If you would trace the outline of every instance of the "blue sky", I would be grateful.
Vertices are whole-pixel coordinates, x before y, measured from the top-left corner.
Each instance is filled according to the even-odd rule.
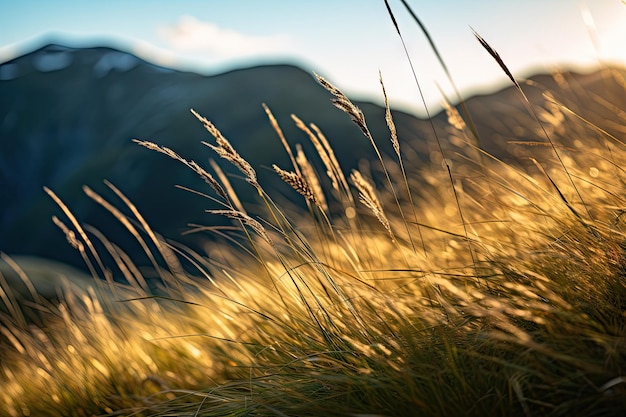
[[[389,97],[396,106],[423,114],[423,108],[400,42],[387,14],[383,0],[326,0],[306,1],[284,0],[220,0],[48,1],[23,0],[3,3],[0,7],[0,61],[4,61],[52,40],[74,46],[106,45],[119,47],[161,64],[209,74],[260,63],[289,62],[324,75],[353,97],[381,100],[378,71],[382,71]],[[626,63],[626,4],[621,0],[442,0],[438,1],[408,0],[431,33],[458,84],[466,96],[487,86],[504,85],[506,77],[473,37],[470,27],[483,36],[500,54],[515,75],[521,78],[539,70],[548,70],[562,65],[587,67],[603,61]],[[451,89],[424,38],[405,12],[399,0],[390,0],[404,34],[428,103],[435,108],[441,100],[436,82],[450,95]]]

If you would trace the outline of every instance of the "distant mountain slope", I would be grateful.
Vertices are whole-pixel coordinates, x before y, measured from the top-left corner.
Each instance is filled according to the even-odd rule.
[[[56,45],[48,45],[0,66],[0,250],[10,253],[34,254],[75,262],[79,262],[49,217],[58,211],[41,189],[46,186],[54,190],[81,219],[103,230],[117,230],[102,210],[81,192],[83,183],[99,191],[106,191],[101,181],[108,179],[128,195],[155,228],[169,237],[178,237],[189,222],[211,223],[212,219],[203,212],[212,203],[174,187],[179,184],[206,190],[204,184],[183,166],[130,142],[134,138],[153,141],[172,148],[184,156],[205,164],[215,154],[199,142],[214,141],[188,110],[193,108],[213,122],[243,155],[256,166],[262,179],[276,183],[277,175],[269,168],[273,162],[290,169],[288,159],[261,106],[263,101],[272,109],[290,141],[306,144],[308,140],[289,118],[292,112],[307,122],[315,122],[329,137],[343,163],[349,168],[370,154],[370,145],[346,116],[329,103],[330,95],[307,73],[298,68],[286,65],[266,66],[234,71],[214,76],[203,76],[158,67],[127,53],[107,48],[74,49]],[[372,132],[379,138],[388,138],[382,108],[364,103],[365,114],[370,114]],[[407,126],[421,121],[399,112],[397,117]],[[414,141],[418,136],[404,128],[401,133]]]
[[[215,155],[199,142],[213,140],[189,112],[192,107],[213,122],[244,157],[257,168],[261,180],[271,188],[280,186],[281,182],[270,168],[272,162],[289,169],[289,161],[261,106],[264,101],[273,111],[291,144],[301,143],[314,155],[306,137],[291,121],[290,113],[318,125],[330,140],[345,170],[355,167],[360,159],[372,157],[371,146],[346,115],[332,106],[329,95],[307,72],[290,65],[272,65],[238,70],[214,76],[204,76],[155,66],[123,51],[103,47],[79,49],[48,45],[35,51],[0,65],[0,252],[44,256],[80,265],[80,260],[51,221],[51,215],[60,213],[41,188],[45,185],[55,191],[80,219],[103,231],[124,248],[124,235],[118,223],[82,193],[83,183],[111,197],[102,181],[108,179],[130,197],[153,227],[166,236],[178,239],[189,223],[210,224],[216,220],[203,212],[213,204],[207,200],[176,188],[178,184],[206,191],[203,182],[181,165],[132,143],[133,138],[152,141],[170,147],[183,156],[204,164]],[[470,98],[467,103],[481,138],[481,146],[503,158],[514,158],[517,152],[508,144],[512,139],[535,140],[537,125],[529,115],[524,116],[524,107],[516,92],[509,88],[497,94]],[[533,77],[531,84],[555,89],[555,96],[575,107],[591,110],[602,118],[602,99],[618,110],[626,108],[623,84],[616,78],[594,72],[588,75],[564,74],[568,87],[563,89],[552,76]],[[431,123],[396,110],[394,116],[400,138],[414,149],[412,156],[426,163],[436,149]],[[389,135],[384,119],[384,109],[371,103],[358,103],[366,115],[369,128],[384,152],[390,152]],[[441,112],[433,118],[434,127],[445,140],[448,134],[446,114]],[[535,103],[543,104],[542,88],[526,86],[527,93]],[[444,140],[444,146],[455,152],[465,152],[462,145],[450,145]],[[244,183],[238,187],[243,196],[255,194]]]

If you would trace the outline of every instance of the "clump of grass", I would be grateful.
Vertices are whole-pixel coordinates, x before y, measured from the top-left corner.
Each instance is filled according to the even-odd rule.
[[[17,296],[3,285],[0,300],[12,308],[1,314],[0,413],[11,416],[34,415],[242,416],[247,415],[443,416],[456,415],[618,416],[626,410],[626,242],[623,222],[626,156],[607,133],[547,94],[545,108],[535,110],[552,124],[551,151],[563,146],[556,161],[539,150],[540,171],[503,162],[477,148],[474,133],[452,108],[447,109],[455,122],[438,139],[456,142],[457,155],[441,157],[447,165],[415,166],[405,161],[389,109],[385,114],[396,154],[392,159],[380,154],[360,110],[330,82],[317,78],[335,97],[335,105],[349,114],[372,146],[378,163],[351,173],[351,187],[321,130],[294,117],[294,121],[314,144],[319,156],[306,156],[298,146],[295,154],[268,107],[264,107],[294,167],[274,169],[308,208],[293,212],[284,208],[259,182],[254,169],[208,119],[194,112],[217,143],[205,143],[223,162],[235,165],[265,204],[258,209],[244,207],[216,163],[212,163],[215,174],[170,149],[142,140],[138,144],[173,158],[194,171],[210,186],[205,196],[220,207],[208,212],[232,219],[234,228],[216,231],[224,238],[198,253],[159,236],[120,191],[110,184],[116,204],[86,188],[84,192],[124,225],[149,257],[151,269],[140,268],[103,234],[81,223],[52,191],[48,191],[68,217],[70,225],[57,221],[96,278],[92,289],[64,295],[60,302],[32,306],[36,320],[25,320]],[[572,145],[567,128],[591,138],[580,146]]]

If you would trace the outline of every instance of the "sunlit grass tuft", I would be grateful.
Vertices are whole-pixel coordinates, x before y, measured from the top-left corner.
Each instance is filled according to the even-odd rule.
[[[55,219],[96,279],[87,286],[64,292],[57,301],[40,299],[17,263],[5,261],[26,284],[22,294],[0,279],[0,333],[0,414],[7,415],[276,416],[494,416],[618,416],[626,412],[626,232],[623,215],[626,211],[626,156],[624,144],[546,90],[544,106],[533,106],[538,131],[550,140],[518,144],[531,156],[525,160],[508,164],[478,148],[474,129],[455,108],[447,107],[450,125],[439,133],[432,165],[411,163],[411,145],[398,139],[390,109],[386,110],[389,138],[372,138],[362,112],[330,82],[317,78],[335,97],[334,104],[351,117],[373,148],[374,160],[345,174],[321,130],[293,116],[294,123],[308,135],[319,155],[305,155],[297,144],[295,153],[267,105],[265,110],[294,166],[274,168],[278,176],[294,189],[293,199],[301,199],[302,209],[287,209],[260,183],[255,170],[208,119],[194,111],[217,144],[205,143],[224,163],[234,165],[244,176],[243,185],[260,198],[261,208],[245,207],[217,163],[211,162],[215,175],[172,150],[144,140],[136,143],[177,160],[208,183],[209,214],[230,218],[234,228],[213,229],[220,238],[207,245],[201,254],[159,236],[122,193],[109,183],[115,202],[85,188],[86,195],[123,224],[144,251],[151,267],[138,266],[102,232],[82,224],[51,190],[47,190],[70,221]],[[626,124],[623,113],[606,106],[606,122],[612,126]],[[378,140],[391,140],[395,156],[381,155]]]

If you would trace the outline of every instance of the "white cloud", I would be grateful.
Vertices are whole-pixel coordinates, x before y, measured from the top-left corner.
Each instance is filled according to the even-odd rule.
[[[252,36],[222,27],[210,22],[202,22],[191,16],[182,16],[175,24],[161,28],[158,33],[173,47],[182,51],[204,52],[213,54],[215,58],[235,58],[254,55],[260,55],[284,52],[289,48],[290,42],[288,37],[283,35],[259,36]]]

